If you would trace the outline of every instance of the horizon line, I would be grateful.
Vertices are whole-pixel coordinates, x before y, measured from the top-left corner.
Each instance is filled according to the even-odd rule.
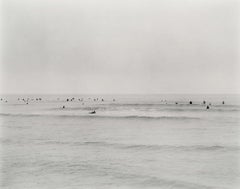
[[[192,95],[224,95],[240,95],[240,93],[201,93],[203,92],[199,93],[168,93],[162,92],[164,93],[0,93],[0,95],[183,95],[187,94]]]

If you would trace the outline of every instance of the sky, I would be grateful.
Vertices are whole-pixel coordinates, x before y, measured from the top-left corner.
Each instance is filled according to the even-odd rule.
[[[239,20],[239,0],[233,0],[120,0],[1,0],[1,20],[0,24],[1,36],[0,93],[77,93],[81,94],[98,93],[104,94],[113,93],[141,93],[145,94],[162,93],[240,93],[240,66],[239,61],[240,55],[239,46],[240,42],[239,35],[240,24]]]

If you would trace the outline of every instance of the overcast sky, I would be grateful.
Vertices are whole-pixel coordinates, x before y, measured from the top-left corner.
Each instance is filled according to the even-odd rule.
[[[233,0],[103,0],[2,0],[1,23],[1,93],[8,93],[233,93],[240,92],[239,78],[240,73],[239,58],[239,1]]]

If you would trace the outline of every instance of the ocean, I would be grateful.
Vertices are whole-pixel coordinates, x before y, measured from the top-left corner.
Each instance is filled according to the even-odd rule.
[[[110,188],[129,189],[157,188],[164,189],[240,189],[240,95],[193,95],[189,94],[183,95],[163,94],[165,95],[9,95],[1,96],[0,107],[0,123],[1,133],[0,137],[1,173],[1,188],[6,189],[87,189],[106,189]],[[97,113],[90,114],[93,110]]]

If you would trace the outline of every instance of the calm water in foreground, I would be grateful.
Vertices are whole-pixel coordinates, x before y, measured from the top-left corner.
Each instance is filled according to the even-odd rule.
[[[78,189],[135,188],[186,189],[231,189],[240,188],[240,110],[239,96],[229,95],[119,95],[112,96],[106,95],[35,95],[29,96],[25,95],[10,95],[1,97],[0,121],[1,131],[0,139],[1,149],[1,188],[8,189],[33,189],[37,188],[44,189],[63,188]],[[209,111],[202,103],[204,99],[207,104],[211,103]],[[28,104],[21,100],[29,98]],[[97,114],[88,114],[95,109]],[[75,100],[67,102],[67,98]],[[36,100],[39,96],[43,100]],[[191,99],[193,104],[188,104]],[[221,104],[224,99],[225,105]],[[4,102],[6,98],[9,102]]]

